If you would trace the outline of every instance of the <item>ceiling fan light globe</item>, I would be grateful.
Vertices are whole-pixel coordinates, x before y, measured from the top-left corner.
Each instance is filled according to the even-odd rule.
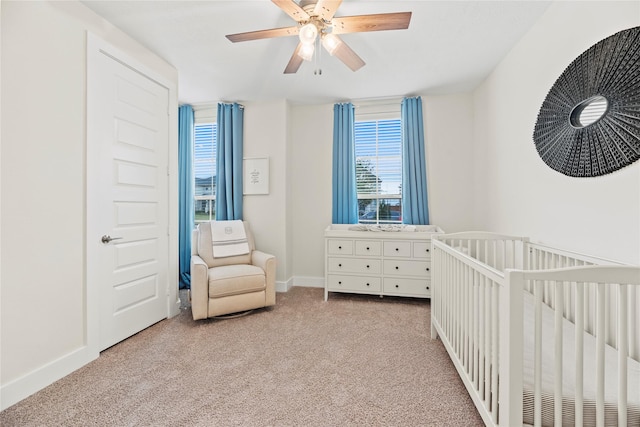
[[[313,44],[315,41],[318,34],[318,29],[312,22],[301,27],[299,31],[299,37],[300,41],[304,44]]]
[[[314,44],[302,44],[302,45],[299,50],[298,55],[303,59],[307,61],[311,61],[313,57],[314,51],[315,49]]]
[[[338,37],[333,34],[328,33],[330,34],[325,34],[322,38],[322,44],[329,54],[333,56],[336,50],[339,46],[341,44],[341,40]]]

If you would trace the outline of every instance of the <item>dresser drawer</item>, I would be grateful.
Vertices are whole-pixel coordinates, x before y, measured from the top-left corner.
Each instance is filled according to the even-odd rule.
[[[383,283],[383,292],[386,294],[393,294],[423,297],[430,297],[431,290],[430,289],[430,281],[425,279],[390,278],[385,277]]]
[[[381,261],[378,259],[354,258],[328,258],[328,263],[327,267],[329,272],[351,273],[364,274],[381,274]]]
[[[362,240],[364,241],[355,241],[355,255],[360,256],[381,256],[381,241],[368,241]]]
[[[431,244],[435,235],[443,232],[439,227],[418,228],[413,232],[406,231],[394,232],[382,232],[355,230],[348,224],[333,224],[325,230],[325,250],[324,268],[325,277],[324,296],[326,301],[330,292],[339,292],[378,295],[378,296],[391,295],[395,297],[431,298],[430,290],[432,250]]]
[[[352,291],[356,292],[377,293],[381,291],[381,279],[378,277],[354,276],[332,275],[328,275],[327,282],[328,290],[333,291],[345,291],[347,292]]]
[[[327,248],[328,254],[333,255],[353,255],[353,240],[347,240],[329,239],[327,243]]]
[[[403,257],[407,258],[411,257],[411,241],[384,241],[384,257]]]
[[[424,242],[413,242],[413,257],[420,259],[431,259],[431,241]]]
[[[384,275],[405,276],[430,277],[430,269],[431,263],[427,261],[392,260],[384,260]]]

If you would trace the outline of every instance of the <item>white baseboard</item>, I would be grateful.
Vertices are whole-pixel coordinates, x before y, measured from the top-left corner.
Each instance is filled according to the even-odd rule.
[[[0,387],[0,411],[9,407],[53,383],[92,361],[100,356],[98,352],[94,353],[89,350],[89,347],[85,346],[55,360],[35,370]]]
[[[325,284],[325,280],[324,277],[295,276],[285,281],[276,281],[276,292],[288,292],[293,286],[302,287],[324,288]]]
[[[293,278],[289,278],[288,280],[284,281],[276,281],[276,292],[288,292],[291,288],[293,285]]]
[[[298,276],[294,276],[293,281],[293,286],[303,287],[324,288],[325,284],[325,280],[324,277],[320,277]]]

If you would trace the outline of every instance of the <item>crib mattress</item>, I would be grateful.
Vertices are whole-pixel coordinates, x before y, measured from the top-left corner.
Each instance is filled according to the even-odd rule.
[[[554,311],[543,303],[542,316],[542,392],[542,426],[554,426]],[[523,423],[533,425],[534,414],[534,297],[526,293],[524,308],[524,323],[525,327],[524,340],[523,379]],[[575,357],[575,326],[565,318],[563,326],[563,426],[575,426],[575,378],[576,374]],[[583,412],[584,426],[596,426],[596,339],[591,335],[584,332],[584,378],[583,383],[584,395]],[[618,412],[617,406],[618,398],[617,350],[609,346],[605,346],[605,426],[617,426]],[[629,426],[640,426],[640,363],[628,357],[628,400],[627,421]]]

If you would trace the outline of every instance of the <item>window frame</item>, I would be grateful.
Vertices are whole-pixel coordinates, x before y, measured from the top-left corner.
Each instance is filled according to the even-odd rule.
[[[193,157],[193,177],[192,181],[194,198],[193,202],[194,220],[194,226],[211,220],[215,220],[216,198],[215,180],[217,167],[217,110],[211,107],[199,108],[194,108],[194,135],[193,142],[194,146]],[[196,134],[198,126],[213,126],[212,133],[213,155],[211,159],[197,159],[196,154]],[[197,195],[197,184],[196,167],[198,163],[208,163],[212,162],[212,194],[204,195]],[[197,212],[196,207],[197,203],[203,201],[212,201],[213,209],[209,208],[209,215],[208,219],[197,219]]]
[[[402,170],[403,166],[402,157],[402,135],[401,112],[401,100],[396,101],[389,101],[382,103],[372,103],[361,105],[357,105],[355,109],[354,126],[354,134],[356,133],[357,123],[368,122],[376,122],[376,162],[381,158],[397,158],[398,166],[398,175],[400,178],[399,193],[385,193],[380,185],[376,182],[376,193],[362,193],[357,190],[357,198],[359,203],[362,200],[369,200],[376,201],[375,212],[375,218],[363,220],[363,216],[369,212],[360,215],[360,206],[358,206],[358,223],[365,224],[402,224]],[[379,148],[378,122],[388,120],[398,121],[400,142],[399,151],[398,156],[381,156]],[[400,214],[398,220],[380,218],[380,201],[392,199],[397,200],[400,207]],[[364,157],[372,157],[370,156],[359,156],[355,156],[356,168],[359,161]],[[358,182],[358,172],[356,169],[356,182]],[[356,140],[353,144],[357,144]]]

